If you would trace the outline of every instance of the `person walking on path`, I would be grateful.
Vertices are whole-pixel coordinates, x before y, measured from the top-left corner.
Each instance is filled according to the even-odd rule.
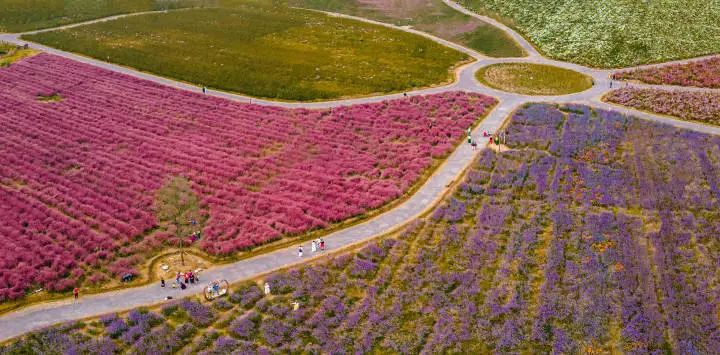
[[[473,152],[474,151],[477,149],[477,145],[476,141],[473,140],[471,144]]]
[[[298,254],[299,258],[302,258],[303,256],[303,249],[301,245],[298,248]]]
[[[325,249],[325,243],[323,239],[320,239],[320,251],[324,251]]]
[[[264,293],[265,295],[269,295],[271,293],[270,284],[267,282],[265,282],[264,285]]]
[[[76,286],[73,290],[74,300],[76,300],[77,301],[79,297],[79,288],[77,287]]]
[[[311,243],[311,252],[314,253],[317,251],[317,244],[315,240],[314,239]]]
[[[161,287],[165,288],[163,287],[165,287],[165,282],[164,278],[161,278],[161,283],[160,281]]]
[[[207,89],[204,85],[202,88],[202,92],[203,94],[207,94]]]

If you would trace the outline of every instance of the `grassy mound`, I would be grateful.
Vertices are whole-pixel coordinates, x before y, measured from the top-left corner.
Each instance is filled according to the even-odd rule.
[[[570,70],[553,66],[524,63],[502,63],[481,68],[476,74],[477,78],[484,84],[495,89],[529,95],[561,95],[579,92],[589,89],[593,84],[592,78],[583,74]]]
[[[253,96],[290,100],[316,100],[394,92],[449,82],[452,78],[451,68],[468,59],[466,55],[419,36],[371,24],[328,16],[317,12],[250,3],[227,9],[201,9],[134,16],[80,27],[25,36],[29,40],[188,82],[224,90],[238,92]]]
[[[461,0],[463,5],[479,12],[495,17],[516,28],[532,41],[547,55],[557,59],[598,67],[623,67],[652,62],[659,62],[720,52],[720,28],[717,24],[720,19],[720,8],[717,1],[694,0],[638,1],[612,0],[603,1],[587,0],[558,1],[552,0]]]

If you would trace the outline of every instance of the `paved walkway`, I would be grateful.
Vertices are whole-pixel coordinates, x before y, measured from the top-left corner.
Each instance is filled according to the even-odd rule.
[[[441,87],[410,91],[409,95],[428,94],[452,90],[476,92],[495,97],[501,102],[481,123],[473,133],[477,138],[482,131],[494,132],[501,126],[510,112],[520,105],[530,102],[573,102],[615,111],[692,130],[713,134],[720,134],[720,127],[710,126],[643,112],[602,102],[601,98],[609,89],[609,76],[612,70],[599,70],[549,59],[542,56],[521,36],[506,26],[492,19],[474,13],[449,0],[442,1],[457,10],[497,26],[505,31],[520,44],[529,55],[524,58],[487,58],[474,51],[425,33],[411,29],[340,14],[331,15],[356,19],[418,34],[442,44],[455,48],[475,58],[475,62],[456,69],[456,80],[452,83]],[[81,297],[80,301],[64,300],[31,306],[0,316],[0,340],[11,338],[32,330],[60,322],[89,317],[162,302],[166,296],[182,297],[202,292],[199,285],[184,291],[168,288],[163,289],[154,284],[125,290]],[[324,236],[329,251],[357,244],[398,229],[433,207],[445,194],[450,184],[460,178],[461,173],[470,165],[479,151],[474,151],[466,144],[462,144],[418,191],[406,201],[391,210],[360,224]],[[592,77],[594,81],[593,87],[581,93],[559,96],[528,96],[499,91],[482,85],[474,76],[477,69],[487,65],[506,62],[524,62],[554,65],[582,72]],[[201,275],[204,281],[215,279],[226,279],[231,282],[249,278],[281,268],[308,261],[312,257],[306,244],[306,258],[299,259],[296,253],[297,245],[208,270]],[[184,90],[199,91],[198,87],[188,84],[36,44],[29,44],[34,48],[111,70]],[[379,101],[403,97],[402,93],[382,96],[309,103],[290,103],[256,99],[236,94],[210,90],[208,94],[228,99],[265,105],[292,107],[321,108]],[[19,34],[0,34],[0,39],[20,44]],[[118,18],[130,15],[112,16],[111,20]],[[93,20],[88,23],[110,20],[106,19]],[[63,26],[69,28],[79,24]]]

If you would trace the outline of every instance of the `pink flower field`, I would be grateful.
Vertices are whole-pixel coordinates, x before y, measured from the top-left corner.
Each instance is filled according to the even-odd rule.
[[[0,300],[16,299],[38,286],[59,292],[81,282],[99,283],[133,269],[147,254],[177,241],[160,228],[153,212],[156,191],[173,176],[187,177],[209,215],[199,247],[212,254],[225,255],[282,237],[324,227],[381,206],[404,194],[433,163],[433,159],[445,157],[463,137],[464,131],[486,113],[497,101],[491,97],[457,92],[325,110],[285,109],[238,103],[179,90],[42,53],[0,70],[0,231]],[[59,95],[60,101],[46,102],[38,98]]]
[[[674,90],[624,88],[609,92],[604,99],[610,102],[646,111],[673,116],[686,120],[697,121],[710,124],[720,125],[720,94],[712,92],[690,92]]]
[[[670,64],[666,65],[620,71],[613,74],[613,78],[619,80],[635,80],[651,84],[659,84],[713,88],[720,88],[720,56],[681,64]]]

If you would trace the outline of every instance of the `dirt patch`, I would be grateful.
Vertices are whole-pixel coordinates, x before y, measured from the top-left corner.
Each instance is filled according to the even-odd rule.
[[[169,283],[174,281],[178,271],[182,274],[188,271],[192,270],[194,273],[199,271],[200,277],[203,271],[212,266],[212,263],[205,259],[195,254],[185,253],[184,258],[184,266],[181,260],[180,253],[178,252],[159,258],[151,271],[157,279],[161,278]]]

